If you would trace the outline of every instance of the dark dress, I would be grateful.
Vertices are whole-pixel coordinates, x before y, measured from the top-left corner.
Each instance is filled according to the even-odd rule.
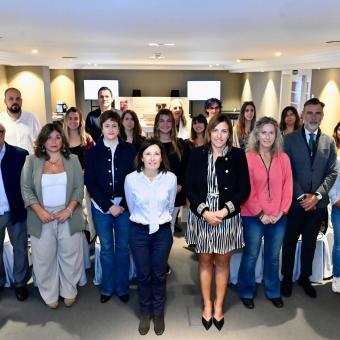
[[[185,176],[187,164],[189,153],[187,145],[182,138],[177,138],[177,142],[181,153],[181,158],[179,158],[176,152],[172,150],[172,142],[162,143],[165,149],[169,162],[170,167],[170,171],[174,173],[177,177],[177,184],[182,186],[182,190],[176,195],[175,207],[178,207],[186,205],[185,180]]]

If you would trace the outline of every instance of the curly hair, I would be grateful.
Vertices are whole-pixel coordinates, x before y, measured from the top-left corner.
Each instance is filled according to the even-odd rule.
[[[279,127],[277,122],[274,118],[270,117],[264,116],[257,121],[254,128],[250,134],[247,146],[246,151],[253,151],[257,153],[259,153],[259,151],[260,145],[258,136],[262,129],[264,125],[269,124],[273,125],[275,129],[275,139],[271,151],[272,155],[276,154],[282,150],[283,143],[283,139],[279,130]]]

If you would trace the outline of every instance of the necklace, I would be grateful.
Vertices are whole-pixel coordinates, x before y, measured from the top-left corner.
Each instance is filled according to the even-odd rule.
[[[47,162],[51,164],[52,168],[56,167],[56,165],[60,160],[60,158],[58,158],[58,159],[54,161],[50,160],[47,160]]]
[[[267,181],[266,179],[267,185],[267,201],[270,202],[272,201],[270,186],[270,182],[269,175],[272,162],[272,157],[270,157],[270,160],[268,168],[267,167],[265,162],[260,152],[259,155],[264,166],[266,171],[267,177]]]

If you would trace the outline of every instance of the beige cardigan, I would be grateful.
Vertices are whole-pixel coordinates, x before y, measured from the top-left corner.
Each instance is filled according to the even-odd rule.
[[[24,203],[28,213],[27,218],[27,229],[29,234],[39,238],[42,231],[42,223],[34,211],[29,207],[33,204],[39,204],[43,206],[42,190],[41,183],[45,159],[36,157],[35,155],[29,155],[26,159],[21,175],[21,190]],[[66,202],[66,205],[72,200],[78,201],[79,203],[69,220],[69,226],[71,235],[84,229],[84,221],[82,211],[82,202],[84,190],[84,186],[83,173],[77,156],[71,154],[69,159],[62,157],[62,159],[67,177]]]

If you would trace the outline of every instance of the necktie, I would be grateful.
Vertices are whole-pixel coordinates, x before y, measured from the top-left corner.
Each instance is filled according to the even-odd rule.
[[[311,154],[313,154],[315,150],[315,139],[314,141],[315,135],[312,133],[310,133],[309,136],[309,143],[308,143],[310,151],[311,151]]]

